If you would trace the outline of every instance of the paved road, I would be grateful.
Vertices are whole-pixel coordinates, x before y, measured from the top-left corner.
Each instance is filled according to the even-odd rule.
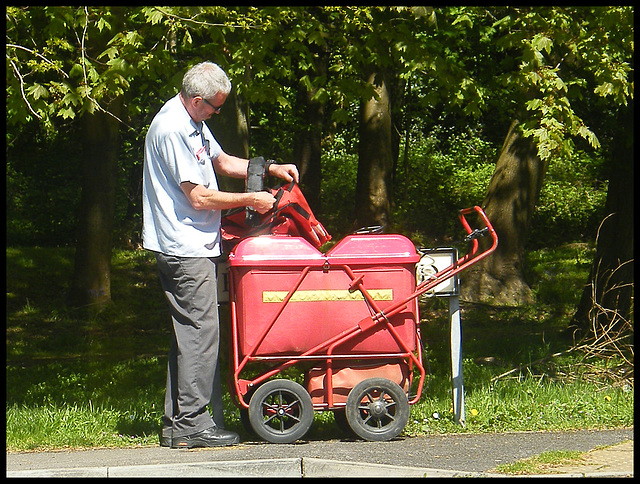
[[[361,476],[372,475],[406,475],[450,476],[489,473],[498,465],[512,462],[554,450],[589,451],[596,448],[633,440],[633,428],[598,431],[586,430],[566,432],[525,432],[475,435],[467,434],[435,435],[421,437],[399,438],[389,442],[368,442],[357,440],[302,441],[291,444],[274,444],[262,442],[246,442],[234,447],[209,449],[173,450],[157,446],[126,449],[97,449],[74,451],[19,453],[7,453],[6,476],[127,476],[176,475],[291,476],[295,477],[343,475]],[[622,453],[622,460],[629,459],[629,469],[632,475],[633,447],[631,443],[630,452]]]

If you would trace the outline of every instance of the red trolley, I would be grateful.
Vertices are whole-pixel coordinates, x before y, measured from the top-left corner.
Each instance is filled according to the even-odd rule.
[[[324,254],[302,237],[283,235],[261,235],[242,239],[229,254],[229,297],[231,320],[231,392],[241,411],[241,416],[259,436],[272,443],[289,443],[301,438],[312,425],[314,411],[333,411],[337,420],[345,421],[358,437],[373,441],[392,439],[401,433],[409,419],[410,408],[421,396],[425,377],[420,340],[418,297],[487,256],[498,246],[496,233],[481,208],[477,207],[461,210],[459,216],[471,246],[468,253],[416,285],[416,265],[422,256],[409,239],[399,234],[360,233],[346,236]],[[287,378],[287,369],[295,365],[304,370],[305,378],[302,384]],[[488,249],[480,250],[477,237],[486,233],[492,237]],[[472,229],[467,220],[472,213],[484,224],[481,229]]]

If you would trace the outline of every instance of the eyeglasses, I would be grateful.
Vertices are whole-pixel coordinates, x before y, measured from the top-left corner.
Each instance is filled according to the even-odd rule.
[[[210,103],[207,99],[203,98],[202,98],[204,102],[212,108],[213,108],[215,114],[219,114],[221,110],[222,106],[219,106],[217,107]]]

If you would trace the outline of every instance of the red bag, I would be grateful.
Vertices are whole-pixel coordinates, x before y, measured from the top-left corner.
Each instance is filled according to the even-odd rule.
[[[276,200],[272,209],[268,212],[259,216],[261,220],[254,226],[249,226],[246,221],[245,209],[237,209],[230,212],[222,218],[222,239],[226,250],[231,250],[241,240],[246,237],[269,234],[277,234],[303,237],[315,247],[319,248],[332,237],[313,214],[299,187],[294,181],[271,191]]]
[[[371,362],[367,364],[355,364],[348,367],[334,367],[331,387],[333,388],[333,403],[346,403],[350,391],[360,382],[370,378],[384,378],[393,381],[402,387],[405,392],[409,391],[410,382],[408,365],[404,362],[376,363]],[[329,386],[327,381],[326,367],[310,368],[305,378],[305,384],[314,404],[327,403],[327,393]]]

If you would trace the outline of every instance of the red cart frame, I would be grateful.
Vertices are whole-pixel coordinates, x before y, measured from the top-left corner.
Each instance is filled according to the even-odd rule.
[[[488,256],[497,248],[498,240],[496,233],[483,210],[477,206],[459,211],[459,218],[471,245],[468,253],[416,286],[415,279],[415,264],[421,256],[409,240],[400,235],[386,234],[348,235],[342,247],[363,247],[372,251],[339,257],[337,246],[323,254],[299,237],[264,235],[242,240],[229,256],[229,286],[231,321],[231,393],[245,423],[267,441],[278,443],[292,442],[302,437],[310,427],[314,411],[333,411],[337,420],[345,418],[350,429],[366,440],[389,440],[401,432],[409,419],[409,405],[415,404],[421,398],[425,377],[420,340],[418,297]],[[285,370],[297,364],[317,365],[308,372],[304,386],[282,377]],[[327,301],[294,305],[301,294],[322,292]],[[473,230],[467,219],[472,214],[477,215],[484,226]],[[486,234],[493,242],[481,251],[478,237]],[[350,311],[356,307],[366,307],[368,315]],[[249,375],[249,366],[255,374],[258,361],[261,365],[257,375]],[[280,291],[269,291],[271,285],[279,285]],[[344,322],[344,317],[354,316],[356,320]],[[306,308],[304,314],[296,312],[298,307]],[[384,284],[393,285],[392,289],[381,289]],[[336,302],[346,300],[360,301],[356,303]],[[311,286],[315,291],[304,291]],[[274,302],[265,297],[276,297]]]

